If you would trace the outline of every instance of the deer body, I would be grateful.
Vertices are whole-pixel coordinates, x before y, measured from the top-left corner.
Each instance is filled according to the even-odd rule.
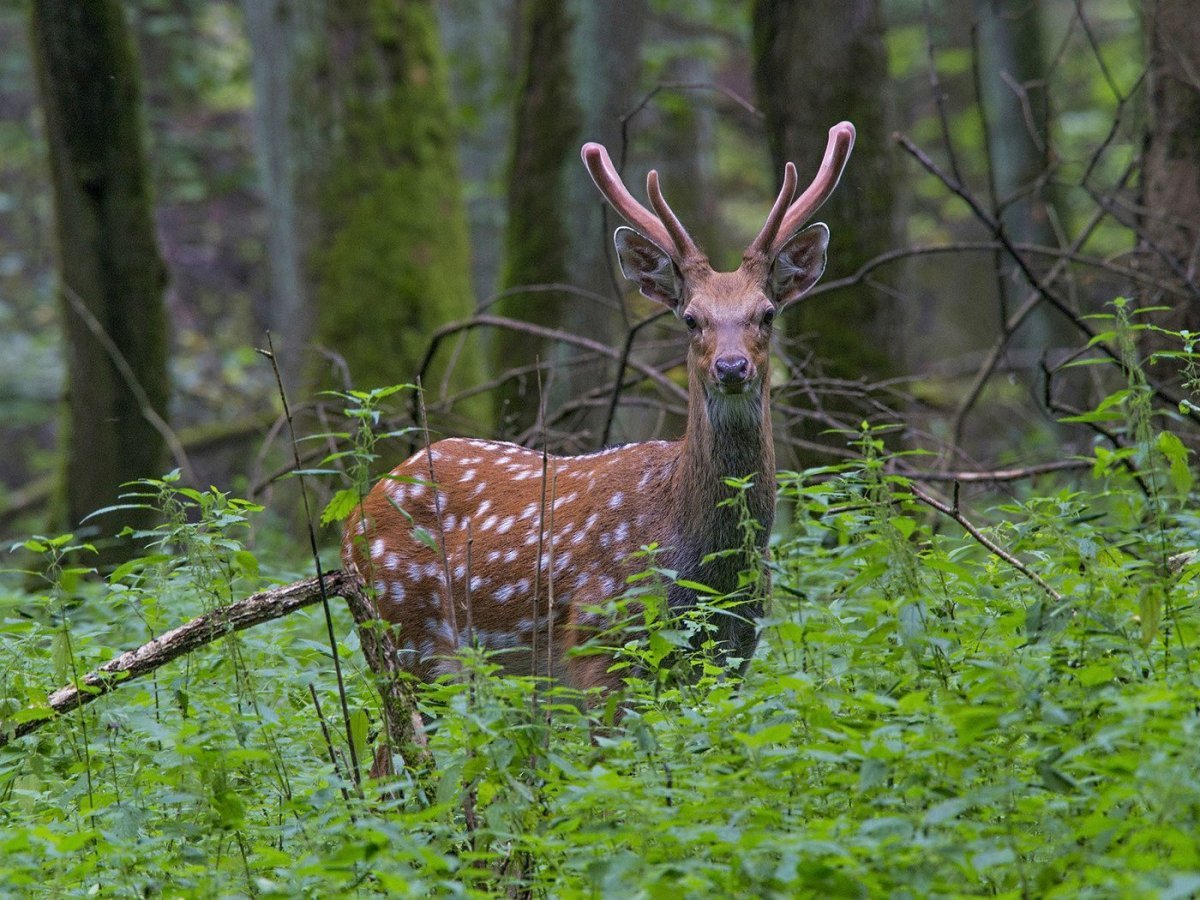
[[[626,579],[651,565],[639,548],[656,544],[661,550],[653,564],[727,594],[738,589],[739,574],[757,565],[774,519],[775,474],[769,403],[770,326],[778,310],[807,291],[823,272],[828,232],[824,225],[798,229],[835,186],[853,142],[853,128],[844,122],[832,129],[824,166],[815,183],[794,204],[795,170],[789,163],[782,191],[762,231],[734,273],[714,272],[662,199],[653,171],[647,186],[657,217],[631,198],[599,145],[585,145],[584,157],[600,190],[637,229],[619,228],[616,238],[623,271],[645,295],[675,309],[690,331],[688,424],[682,440],[636,443],[576,457],[549,456],[514,444],[464,439],[441,440],[405,461],[373,489],[346,528],[342,557],[376,593],[381,617],[399,627],[397,640],[412,671],[426,680],[454,669],[454,650],[472,641],[505,653],[499,658],[510,671],[549,673],[582,690],[617,686],[607,657],[567,655],[605,623],[595,610],[623,590]],[[746,661],[755,649],[759,598],[749,595],[743,608],[717,622],[716,636],[721,653]],[[760,525],[752,546],[745,546],[738,505],[721,504],[735,493],[725,479],[747,477],[746,510]],[[676,610],[695,603],[694,592],[672,584],[667,601]]]

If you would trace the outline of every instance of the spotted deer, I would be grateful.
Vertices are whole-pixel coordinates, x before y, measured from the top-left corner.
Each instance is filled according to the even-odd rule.
[[[626,189],[604,147],[590,142],[581,149],[584,162],[601,194],[633,227],[618,227],[614,237],[621,270],[645,296],[672,309],[687,328],[688,420],[682,439],[628,444],[577,457],[547,455],[511,443],[455,438],[438,441],[401,464],[373,488],[347,526],[342,557],[374,591],[382,618],[400,628],[397,637],[408,667],[425,680],[455,669],[454,651],[471,640],[498,651],[507,670],[550,674],[581,690],[617,687],[609,656],[569,653],[605,622],[597,610],[623,590],[627,577],[648,567],[641,546],[661,547],[656,564],[725,594],[738,590],[738,576],[760,560],[774,519],[776,483],[770,409],[770,340],[776,314],[810,290],[824,271],[829,232],[824,223],[802,227],[836,187],[853,145],[855,128],[845,121],[831,128],[824,160],[812,184],[798,198],[796,167],[788,162],[780,192],[763,226],[734,272],[716,272],[665,201],[655,170],[646,178],[651,212]],[[723,657],[748,661],[756,645],[761,600],[751,595],[741,607],[712,624]],[[722,501],[732,496],[726,478],[750,477],[744,505],[760,525],[752,551],[716,554],[744,546],[739,526],[744,511]],[[673,583],[668,590],[668,606],[680,611],[696,604],[695,592]]]

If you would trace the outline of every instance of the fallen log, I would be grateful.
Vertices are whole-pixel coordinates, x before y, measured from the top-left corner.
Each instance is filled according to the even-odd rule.
[[[111,692],[126,683],[233,632],[244,630],[282,617],[320,601],[323,596],[339,596],[346,599],[357,624],[366,658],[377,678],[383,702],[389,736],[397,750],[403,754],[415,746],[421,762],[427,763],[423,730],[411,688],[401,677],[390,632],[377,626],[380,620],[356,577],[337,570],[324,575],[324,592],[319,579],[315,577],[262,591],[201,616],[119,656],[71,684],[52,692],[43,708],[33,710],[34,717],[15,723],[0,721],[0,747],[33,732],[52,721]]]

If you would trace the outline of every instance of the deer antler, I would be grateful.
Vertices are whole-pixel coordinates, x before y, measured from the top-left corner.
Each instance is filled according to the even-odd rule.
[[[746,250],[746,256],[757,255],[774,256],[828,198],[836,187],[852,150],[856,134],[854,125],[844,120],[830,129],[825,155],[817,174],[810,186],[793,202],[797,179],[794,164],[786,163],[783,186],[762,229]]]
[[[606,148],[597,143],[590,142],[583,145],[581,155],[596,186],[614,208],[635,228],[672,256],[681,267],[686,262],[703,255],[662,195],[656,170],[651,170],[647,177],[647,192],[657,215],[646,209],[626,188],[612,163]]]

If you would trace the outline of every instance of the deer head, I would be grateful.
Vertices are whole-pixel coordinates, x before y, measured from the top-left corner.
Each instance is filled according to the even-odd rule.
[[[623,184],[603,146],[591,142],[582,147],[582,157],[596,185],[613,207],[634,227],[618,227],[614,237],[622,272],[645,296],[672,309],[690,332],[689,369],[700,383],[712,412],[742,408],[739,398],[755,396],[762,388],[767,371],[772,324],[778,313],[804,295],[817,282],[825,269],[829,230],[823,223],[802,227],[835,189],[853,147],[856,131],[851,123],[845,121],[831,128],[824,160],[812,184],[796,198],[797,174],[793,163],[786,164],[782,188],[759,234],[745,250],[740,267],[732,272],[716,272],[662,196],[657,171],[648,172],[647,191],[653,213],[636,200]]]

